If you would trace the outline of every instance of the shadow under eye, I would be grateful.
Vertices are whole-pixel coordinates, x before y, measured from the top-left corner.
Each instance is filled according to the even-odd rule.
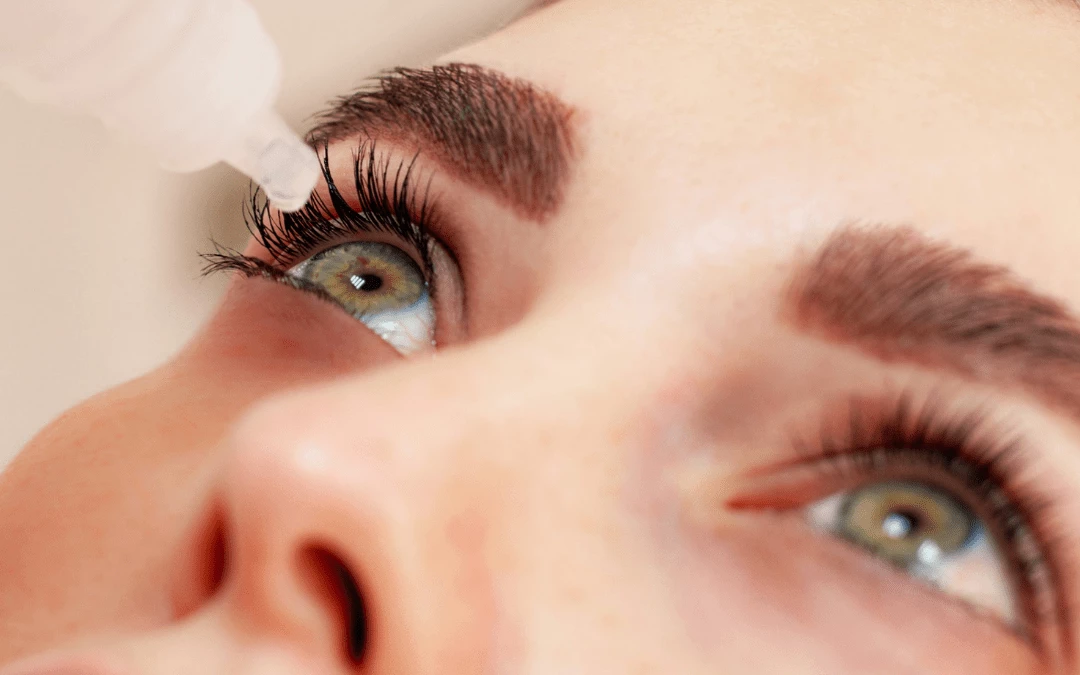
[[[905,573],[841,539],[823,536],[806,525],[799,511],[756,508],[711,518],[703,512],[681,521],[684,532],[675,550],[667,536],[664,557],[672,560],[673,594],[703,650],[715,649],[726,658],[741,648],[739,635],[712,632],[715,626],[729,627],[735,616],[748,633],[766,636],[809,673],[890,673],[1012,675],[1046,674],[1042,652],[998,621],[978,616],[963,603],[952,602],[938,590],[907,577]]]
[[[313,292],[298,292],[289,278],[272,268],[265,275],[255,271],[247,273],[231,285],[221,305],[207,326],[193,341],[188,352],[202,361],[213,371],[235,378],[276,379],[280,377],[304,384],[341,377],[399,361],[401,356],[385,342],[339,308],[336,303]]]

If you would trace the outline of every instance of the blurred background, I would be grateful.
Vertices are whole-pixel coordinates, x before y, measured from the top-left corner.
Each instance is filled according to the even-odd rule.
[[[84,398],[149,370],[178,350],[212,311],[224,288],[225,278],[201,279],[198,252],[208,251],[210,238],[239,247],[245,240],[240,207],[248,192],[247,181],[223,166],[187,176],[160,172],[149,155],[109,137],[96,122],[26,103],[0,88],[0,200],[0,248],[4,264],[0,302],[0,469],[47,421]],[[298,129],[333,96],[355,89],[371,73],[390,66],[419,64],[498,27],[509,19],[506,0],[303,0],[251,0],[283,55],[286,77],[278,110]]]

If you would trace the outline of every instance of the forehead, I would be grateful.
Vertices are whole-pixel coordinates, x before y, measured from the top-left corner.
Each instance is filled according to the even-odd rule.
[[[974,250],[982,259],[1007,264],[1047,292],[1080,304],[1070,252],[1080,245],[1080,195],[1074,180],[1080,145],[1080,10],[1066,3],[985,0],[893,3],[840,0],[705,2],[565,0],[493,37],[450,56],[447,60],[475,61],[538,83],[582,110],[583,155],[565,218],[610,243],[627,235],[724,239],[728,252],[764,244],[779,251],[849,221],[909,225]]]

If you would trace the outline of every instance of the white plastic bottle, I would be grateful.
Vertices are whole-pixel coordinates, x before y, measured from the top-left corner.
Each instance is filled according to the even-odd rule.
[[[254,11],[244,0],[0,0],[0,79],[26,98],[47,102],[95,116],[112,129],[151,150],[166,169],[193,172],[223,160],[253,178],[277,207],[293,212],[304,206],[321,173],[317,156],[274,112],[282,71],[280,56]]]

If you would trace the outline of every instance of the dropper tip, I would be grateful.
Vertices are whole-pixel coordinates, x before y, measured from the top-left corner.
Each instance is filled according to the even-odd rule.
[[[273,206],[285,212],[297,212],[305,206],[322,175],[322,167],[316,152],[306,144],[272,111],[267,111],[252,121],[245,138],[225,154],[225,161],[247,175],[261,187]]]
[[[313,149],[294,138],[283,138],[271,143],[262,154],[260,165],[262,169],[258,182],[274,207],[284,212],[292,213],[300,210],[306,205],[322,174],[318,157]]]

